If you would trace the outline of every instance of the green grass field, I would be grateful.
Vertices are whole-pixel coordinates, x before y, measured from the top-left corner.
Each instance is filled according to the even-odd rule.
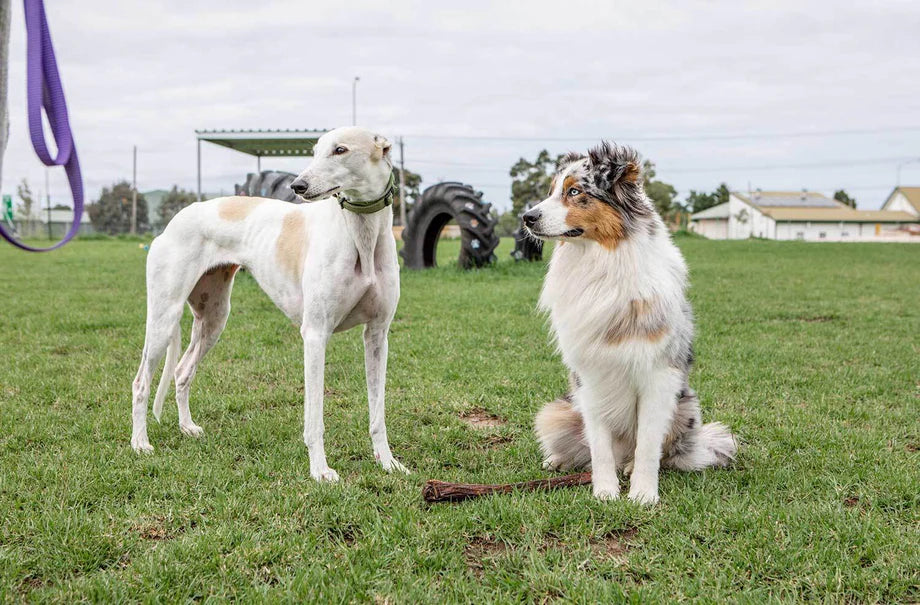
[[[138,457],[130,449],[130,388],[143,342],[145,253],[135,242],[80,241],[54,254],[28,255],[0,246],[0,593],[3,601],[185,601],[204,598],[385,602],[780,600],[917,602],[920,593],[920,245],[711,242],[682,237],[680,244],[691,268],[698,334],[693,384],[702,397],[704,419],[725,421],[744,444],[734,469],[691,474],[663,473],[660,506],[643,510],[626,501],[596,503],[587,488],[502,496],[456,505],[423,506],[419,489],[426,478],[497,483],[546,477],[531,427],[537,408],[566,389],[566,373],[548,340],[545,320],[534,311],[545,265],[512,263],[504,241],[497,268],[464,273],[450,267],[402,274],[402,300],[391,333],[387,415],[392,450],[414,473],[410,476],[388,476],[374,464],[369,441],[360,331],[334,336],[326,360],[326,444],[330,463],[343,478],[336,486],[311,481],[302,433],[302,355],[299,335],[246,274],[237,279],[232,314],[222,340],[203,363],[192,391],[192,414],[206,432],[200,441],[180,435],[173,398],[167,402],[162,426],[150,419],[154,455]],[[494,415],[493,426],[471,426],[469,414]],[[441,259],[456,255],[456,242],[444,242]]]

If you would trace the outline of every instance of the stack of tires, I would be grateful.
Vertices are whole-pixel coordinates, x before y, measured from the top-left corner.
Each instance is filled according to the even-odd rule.
[[[243,185],[236,185],[235,189],[236,195],[272,198],[290,202],[298,201],[297,196],[290,187],[291,182],[298,176],[291,173],[275,171],[263,171],[259,173],[249,173]]]
[[[455,220],[461,231],[461,249],[458,265],[465,269],[479,267],[492,263],[496,260],[495,249],[500,241],[494,230],[497,220],[490,215],[491,204],[482,202],[482,192],[475,191],[471,186],[456,182],[443,182],[428,188],[423,192],[409,215],[402,236],[404,245],[400,253],[407,268],[420,269],[436,266],[436,248],[441,231],[448,222]]]
[[[532,209],[532,204],[526,204],[519,216],[520,223],[518,228],[513,234],[515,241],[515,248],[511,255],[516,261],[542,261],[543,242],[530,235],[525,228],[523,221],[523,214]]]

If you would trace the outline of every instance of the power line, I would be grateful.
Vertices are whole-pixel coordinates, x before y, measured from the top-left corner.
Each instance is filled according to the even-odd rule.
[[[403,135],[409,138],[447,140],[509,141],[520,142],[574,142],[597,141],[604,139],[616,139],[632,141],[675,141],[769,139],[864,135],[868,134],[920,132],[920,126],[901,126],[859,129],[833,130],[798,131],[771,133],[707,133],[680,135],[623,135],[619,137],[590,136],[568,137],[534,136],[472,135],[445,135],[420,133]]]

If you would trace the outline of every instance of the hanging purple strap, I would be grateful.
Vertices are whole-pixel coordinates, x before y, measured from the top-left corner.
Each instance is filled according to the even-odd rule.
[[[42,0],[24,0],[25,16],[27,32],[27,76],[28,114],[30,135],[35,152],[46,166],[64,166],[72,193],[74,203],[72,224],[62,240],[50,247],[44,248],[31,247],[16,240],[0,225],[0,234],[12,244],[24,250],[35,252],[49,251],[62,247],[77,234],[80,227],[83,211],[83,189],[82,176],[70,126],[63,89],[57,67],[49,29]],[[47,116],[57,149],[57,157],[52,157],[47,146],[42,120],[43,107]]]

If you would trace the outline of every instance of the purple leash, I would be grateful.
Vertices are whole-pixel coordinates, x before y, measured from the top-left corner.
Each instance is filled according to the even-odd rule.
[[[13,245],[26,251],[37,252],[51,251],[63,246],[78,233],[83,212],[83,189],[82,176],[70,126],[64,93],[57,67],[49,29],[42,0],[24,0],[25,16],[27,32],[27,83],[29,131],[34,150],[43,163],[48,166],[64,166],[74,201],[74,215],[72,224],[62,240],[47,248],[35,248],[18,241],[0,224],[0,234]],[[52,158],[46,143],[42,120],[43,107],[47,116],[57,149],[57,156]]]

